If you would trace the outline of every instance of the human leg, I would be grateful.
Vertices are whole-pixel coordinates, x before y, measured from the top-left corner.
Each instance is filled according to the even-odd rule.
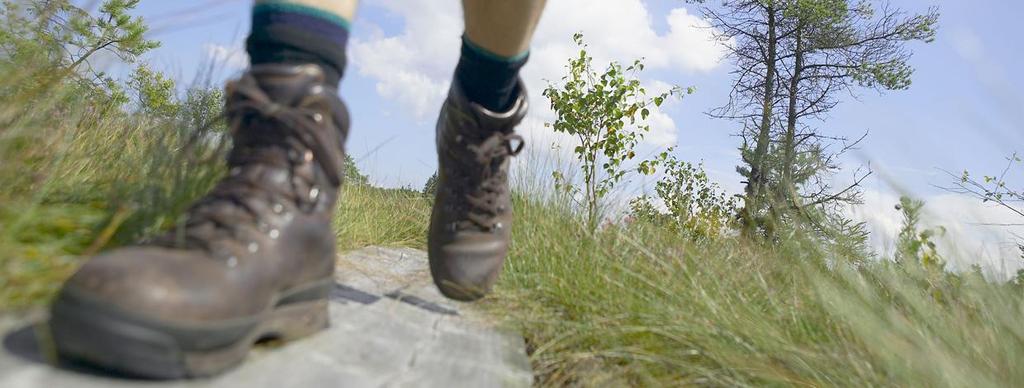
[[[515,87],[519,71],[527,61],[529,43],[545,2],[544,0],[506,1],[463,0],[465,26],[460,59],[454,76],[460,83],[469,99],[492,111],[499,111],[507,109],[516,92]]]
[[[431,218],[428,242],[431,273],[438,288],[448,297],[460,300],[473,300],[484,296],[496,281],[506,256],[511,235],[512,211],[507,178],[509,159],[522,149],[522,139],[512,131],[526,114],[528,103],[518,73],[527,60],[529,43],[545,2],[541,0],[490,1],[485,0],[463,0],[466,27],[460,60],[455,72],[448,98],[442,108],[436,129],[439,160],[438,187]]]

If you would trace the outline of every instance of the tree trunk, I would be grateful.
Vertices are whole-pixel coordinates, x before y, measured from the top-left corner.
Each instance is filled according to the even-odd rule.
[[[757,223],[755,212],[759,211],[762,206],[761,202],[767,182],[767,156],[770,139],[771,121],[773,114],[774,98],[776,90],[775,80],[777,71],[776,65],[777,49],[776,14],[775,5],[770,2],[764,6],[767,17],[768,38],[765,59],[766,68],[762,104],[761,122],[759,127],[748,181],[746,189],[746,200],[745,223],[748,229],[755,227]]]
[[[789,87],[787,123],[783,144],[783,157],[781,190],[780,197],[789,205],[796,206],[795,196],[796,190],[793,178],[795,166],[795,157],[796,151],[795,136],[797,124],[797,102],[804,63],[804,51],[802,35],[802,26],[798,25],[794,33],[795,37],[794,64],[793,72]]]

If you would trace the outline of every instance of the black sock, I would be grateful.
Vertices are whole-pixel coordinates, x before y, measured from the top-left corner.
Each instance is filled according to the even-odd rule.
[[[455,71],[455,77],[469,100],[477,103],[489,110],[497,112],[503,112],[509,109],[517,96],[516,87],[519,71],[525,64],[528,58],[527,52],[511,58],[502,57],[486,50],[469,41],[467,37],[463,36],[461,51],[461,56]]]
[[[346,59],[345,50],[349,33],[348,21],[332,13],[319,9],[296,4],[271,2],[255,4],[252,14],[252,29],[246,43],[248,53],[252,64],[275,63],[298,64],[312,63],[321,66],[325,70],[327,84],[337,85],[344,71]]]

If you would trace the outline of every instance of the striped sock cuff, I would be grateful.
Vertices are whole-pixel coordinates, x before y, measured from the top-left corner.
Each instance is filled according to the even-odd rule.
[[[252,29],[247,41],[247,49],[253,64],[266,63],[316,63],[324,67],[330,81],[336,82],[344,71],[345,63],[345,49],[349,34],[349,22],[337,15],[321,9],[293,3],[275,1],[257,3],[252,9]]]
[[[253,14],[268,13],[287,13],[304,15],[320,19],[341,27],[347,31],[350,27],[350,22],[343,17],[330,11],[303,4],[285,1],[260,1],[253,6]]]
[[[526,63],[529,55],[528,51],[512,57],[504,57],[490,51],[472,42],[465,34],[462,41],[461,54],[454,75],[468,99],[492,111],[503,112],[509,109],[517,95],[518,76],[521,69]]]
[[[527,50],[511,57],[502,56],[474,43],[464,34],[462,37],[462,42],[464,47],[475,52],[480,55],[489,59],[500,62],[518,62],[524,60],[529,56],[530,52],[531,51]]]

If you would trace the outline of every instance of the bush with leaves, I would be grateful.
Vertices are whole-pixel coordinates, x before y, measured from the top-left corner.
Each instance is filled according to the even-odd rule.
[[[636,158],[636,147],[651,127],[644,122],[651,113],[650,108],[660,106],[668,97],[681,95],[684,91],[677,87],[649,98],[637,77],[644,67],[640,59],[625,68],[620,64],[612,61],[601,74],[594,67],[581,33],[575,33],[573,39],[580,48],[579,55],[569,60],[567,76],[563,77],[561,85],[550,84],[543,93],[549,100],[556,117],[554,123],[545,123],[557,132],[572,135],[579,143],[572,151],[581,163],[583,206],[586,210],[589,225],[593,230],[598,224],[600,203],[603,197],[630,172],[653,174],[658,163],[668,158],[668,152],[663,152],[652,159],[639,161],[635,167],[629,168],[625,165]],[[557,187],[580,192],[557,171],[554,175]],[[685,93],[693,93],[691,88]]]
[[[129,90],[135,93],[136,110],[153,118],[166,120],[174,118],[178,115],[182,108],[175,95],[176,91],[176,84],[174,80],[155,70],[146,64],[140,64],[131,75],[127,83]]]
[[[945,235],[945,228],[941,227],[920,229],[920,217],[924,202],[903,195],[900,199],[900,204],[895,207],[903,215],[903,223],[896,244],[895,260],[899,263],[917,263],[922,265],[926,268],[942,272],[945,268],[945,262],[938,252],[933,238]]]
[[[423,194],[431,197],[436,194],[437,189],[437,185],[438,175],[435,171],[428,179],[425,183],[422,192]]]
[[[364,186],[369,185],[369,180],[368,176],[361,173],[351,155],[346,154],[344,162],[344,170],[345,184],[348,185]]]
[[[1016,152],[1006,158],[1006,165],[998,174],[977,176],[965,170],[958,176],[950,172],[946,171],[949,176],[954,178],[953,186],[943,188],[948,191],[973,197],[985,203],[994,204],[1024,219],[1024,182],[1018,180],[1024,172],[1024,159]],[[1017,235],[1016,245],[1021,252],[1021,258],[1024,259],[1024,236]]]
[[[681,233],[690,238],[697,239],[713,238],[721,235],[734,227],[736,218],[737,200],[723,191],[718,184],[710,180],[701,164],[696,165],[673,158],[669,158],[664,161],[665,176],[656,183],[655,189],[657,196],[667,208],[667,214],[657,210],[651,202],[651,198],[645,195],[635,199],[630,203],[631,211],[635,218],[677,229]]]
[[[80,88],[99,92],[125,103],[119,83],[92,63],[101,53],[115,57],[123,63],[136,63],[141,55],[159,46],[160,42],[146,38],[148,27],[142,17],[130,15],[140,0],[109,0],[87,3],[98,6],[95,13],[70,0],[24,0],[3,2],[0,13],[0,61],[9,64],[32,65],[20,69],[17,76],[26,81],[16,84],[20,98],[45,93],[68,81],[76,82]]]
[[[830,258],[858,266],[862,266],[876,256],[870,245],[867,223],[849,218],[846,212],[830,211],[826,208],[805,209],[806,220],[816,232],[813,236],[820,246],[826,250]]]

